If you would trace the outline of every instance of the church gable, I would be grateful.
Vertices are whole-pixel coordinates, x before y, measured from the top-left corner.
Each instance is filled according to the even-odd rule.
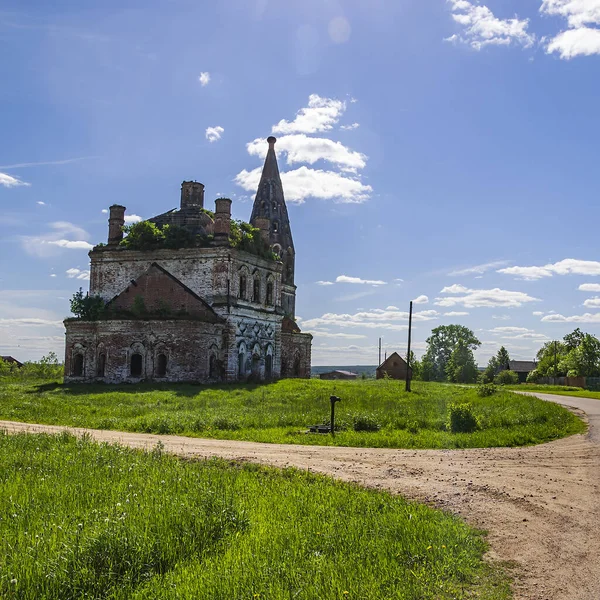
[[[165,318],[186,316],[215,324],[222,320],[205,301],[170,273],[156,263],[152,263],[146,272],[135,280],[131,280],[130,285],[107,304],[109,311],[139,313]]]

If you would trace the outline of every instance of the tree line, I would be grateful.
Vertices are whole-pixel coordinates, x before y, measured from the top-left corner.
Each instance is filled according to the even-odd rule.
[[[495,356],[491,357],[485,370],[480,374],[473,353],[482,344],[472,330],[462,325],[444,325],[433,329],[426,341],[428,350],[419,362],[411,351],[411,364],[414,378],[430,381],[461,383],[474,383],[478,381],[485,383],[518,383],[518,376],[510,370],[510,355],[503,345]],[[594,335],[583,332],[578,328],[563,337],[563,341],[547,341],[537,353],[537,367],[528,375],[528,381],[535,382],[544,377],[556,377],[569,376],[600,377],[600,340]]]

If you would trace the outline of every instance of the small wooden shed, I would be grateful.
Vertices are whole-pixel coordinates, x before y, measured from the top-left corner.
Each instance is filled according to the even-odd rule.
[[[386,377],[386,375],[390,378],[400,380],[405,380],[407,372],[407,363],[397,352],[393,352],[376,370],[376,379],[382,379]],[[412,367],[409,372],[412,379]]]

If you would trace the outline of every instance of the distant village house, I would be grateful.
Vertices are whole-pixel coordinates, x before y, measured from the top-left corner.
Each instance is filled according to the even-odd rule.
[[[341,370],[336,370],[320,374],[320,379],[325,380],[354,380],[358,378],[358,374],[349,371]]]
[[[23,367],[23,363],[22,363],[13,357],[11,356],[0,356],[0,358],[3,362],[14,365],[19,368]]]

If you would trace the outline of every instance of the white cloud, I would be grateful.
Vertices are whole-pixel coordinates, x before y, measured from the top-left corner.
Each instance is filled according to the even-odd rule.
[[[314,336],[318,338],[333,338],[353,340],[364,339],[368,336],[361,334],[333,333],[316,329],[309,330],[303,329],[303,333],[310,333]]]
[[[496,272],[504,274],[513,275],[520,279],[531,280],[536,280],[548,277],[552,277],[554,274],[561,275],[573,274],[580,275],[596,276],[600,275],[600,262],[575,259],[564,259],[558,262],[541,266],[522,267],[517,266],[500,269]]]
[[[595,298],[587,299],[583,304],[584,306],[588,308],[600,308],[600,298],[598,297],[593,297]]]
[[[220,140],[222,135],[224,131],[224,128],[220,126],[213,127],[207,127],[205,134],[206,139],[211,143]]]
[[[525,303],[538,301],[538,299],[530,296],[523,292],[502,290],[498,288],[487,290],[470,289],[458,284],[443,288],[440,293],[443,294],[452,294],[452,296],[440,297],[436,298],[435,304],[439,306],[450,307],[461,305],[467,308],[488,307],[508,307],[513,308],[522,306]]]
[[[561,59],[569,60],[578,56],[587,56],[600,54],[600,29],[585,27],[581,27],[576,29],[570,29],[562,32],[553,38],[547,46],[547,54],[558,53]]]
[[[541,311],[535,311],[531,314],[533,314],[533,316],[541,316],[545,313]]]
[[[69,268],[66,272],[68,278],[74,278],[82,280],[90,280],[90,270],[81,270],[77,268]]]
[[[359,126],[360,128],[360,124],[356,122],[353,123],[348,125],[341,125],[340,128],[342,130],[353,130],[358,128]]]
[[[502,327],[496,327],[490,330],[490,332],[495,333],[521,333],[530,332],[533,331],[527,328],[510,326],[506,326]]]
[[[492,319],[497,320],[506,321],[511,319],[512,318],[508,315],[492,315]]]
[[[281,177],[287,202],[302,204],[309,197],[336,201],[340,203],[361,203],[367,201],[373,191],[371,186],[362,184],[358,179],[347,177],[339,173],[312,169],[303,166],[295,170],[281,173]],[[260,180],[262,166],[251,171],[243,170],[235,177],[235,182],[247,191],[256,191]]]
[[[398,311],[399,309],[398,307],[394,306],[389,306],[384,310],[389,311]]]
[[[333,326],[343,328],[354,327],[360,327],[370,329],[376,329],[398,331],[403,331],[407,329],[407,325],[401,325],[397,322],[408,322],[409,316],[409,312],[394,310],[373,309],[371,310],[358,312],[354,314],[345,314],[327,313],[318,318],[310,319],[303,322],[303,328],[325,327],[329,327]],[[413,313],[413,321],[430,321],[438,318],[439,314],[435,309]]]
[[[558,53],[561,59],[571,59],[578,56],[586,56],[600,54],[600,29],[592,26],[600,25],[600,2],[596,0],[544,0],[540,9],[543,14],[562,17],[567,20],[568,29],[561,32],[549,40],[546,49],[547,53]]]
[[[34,318],[0,318],[0,327],[17,326],[34,326],[38,327],[40,326],[63,327],[63,321],[53,321],[44,319]]]
[[[328,281],[317,281],[316,284],[322,286],[330,286],[334,285],[334,282]]]
[[[61,221],[49,223],[50,231],[36,236],[21,236],[21,241],[24,248],[29,254],[40,257],[46,257],[57,253],[58,248],[91,250],[94,246],[86,241],[90,235],[82,228],[69,222]]]
[[[110,213],[109,212],[109,210],[107,209],[103,209],[102,208],[101,213],[106,214]]]
[[[448,273],[449,276],[457,276],[476,275],[480,275],[491,269],[495,269],[504,265],[508,262],[506,261],[495,261],[486,263],[458,270],[453,271]]]
[[[341,143],[326,138],[310,137],[304,134],[282,136],[277,141],[277,151],[287,155],[287,164],[304,163],[313,164],[319,160],[325,160],[344,169],[356,170],[365,168],[367,157],[363,154],[349,149]],[[264,158],[267,149],[263,138],[259,138],[247,144],[248,154]]]
[[[41,206],[45,206],[46,204],[45,202],[41,201],[37,201],[36,203]]]
[[[207,86],[211,79],[209,72],[201,72],[198,78],[199,81],[202,87]]]
[[[508,45],[515,43],[528,47],[532,46],[535,40],[535,35],[528,33],[529,19],[520,20],[516,17],[509,19],[501,19],[495,16],[487,6],[475,4],[466,0],[449,0],[454,21],[463,27],[462,34],[456,34],[447,39],[447,41],[465,43],[477,50],[489,45]]]
[[[323,98],[316,94],[311,94],[309,97],[308,106],[299,110],[294,120],[290,122],[284,119],[272,127],[272,132],[284,134],[301,133],[314,133],[331,130],[338,121],[346,109],[346,103],[332,98]]]
[[[561,314],[551,314],[544,316],[541,320],[544,322],[553,322],[576,323],[600,323],[600,312],[595,314],[587,313],[582,315],[564,316]]]
[[[306,163],[296,169],[280,173],[287,201],[300,204],[310,197],[334,201],[340,203],[361,203],[368,200],[373,190],[371,186],[363,183],[358,172],[366,166],[367,156],[349,148],[340,142],[323,137],[312,137],[308,135],[332,130],[346,109],[346,103],[337,99],[321,97],[313,93],[309,98],[308,106],[299,110],[293,121],[282,120],[272,128],[273,133],[280,133],[284,135],[278,141],[277,151],[286,157],[288,166],[300,163]],[[247,191],[254,192],[258,186],[263,166],[250,170],[243,169],[235,178],[235,182]],[[268,149],[263,139],[256,139],[247,144],[248,153],[253,156],[264,157]],[[333,166],[332,171],[312,168],[306,165],[314,165],[319,161],[326,161]]]
[[[584,284],[581,284],[578,288],[579,291],[590,292],[600,292],[600,284],[592,283],[588,283]]]
[[[140,216],[135,214],[130,214],[132,215],[125,215],[124,220],[126,225],[127,224],[134,224],[142,221],[144,219]]]
[[[569,27],[577,28],[585,25],[594,24],[600,25],[600,2],[597,0],[543,0],[540,10],[541,12],[549,15],[560,16],[567,19]]]
[[[452,311],[444,313],[443,312],[443,316],[448,317],[468,316],[470,314],[469,312],[459,311]]]
[[[372,285],[374,286],[387,285],[387,282],[379,280],[366,280],[356,277],[352,277],[344,275],[341,275],[336,278],[336,283],[347,283],[351,284]]]
[[[60,239],[61,240],[50,241],[46,243],[58,246],[62,248],[73,249],[85,249],[90,250],[95,246],[85,241],[75,241]]]
[[[424,295],[420,295],[415,299],[413,301],[414,304],[426,304],[430,301],[429,300],[428,296]]]
[[[0,172],[0,185],[8,188],[22,186],[30,186],[31,184],[25,182],[15,177],[9,175],[5,173]]]

